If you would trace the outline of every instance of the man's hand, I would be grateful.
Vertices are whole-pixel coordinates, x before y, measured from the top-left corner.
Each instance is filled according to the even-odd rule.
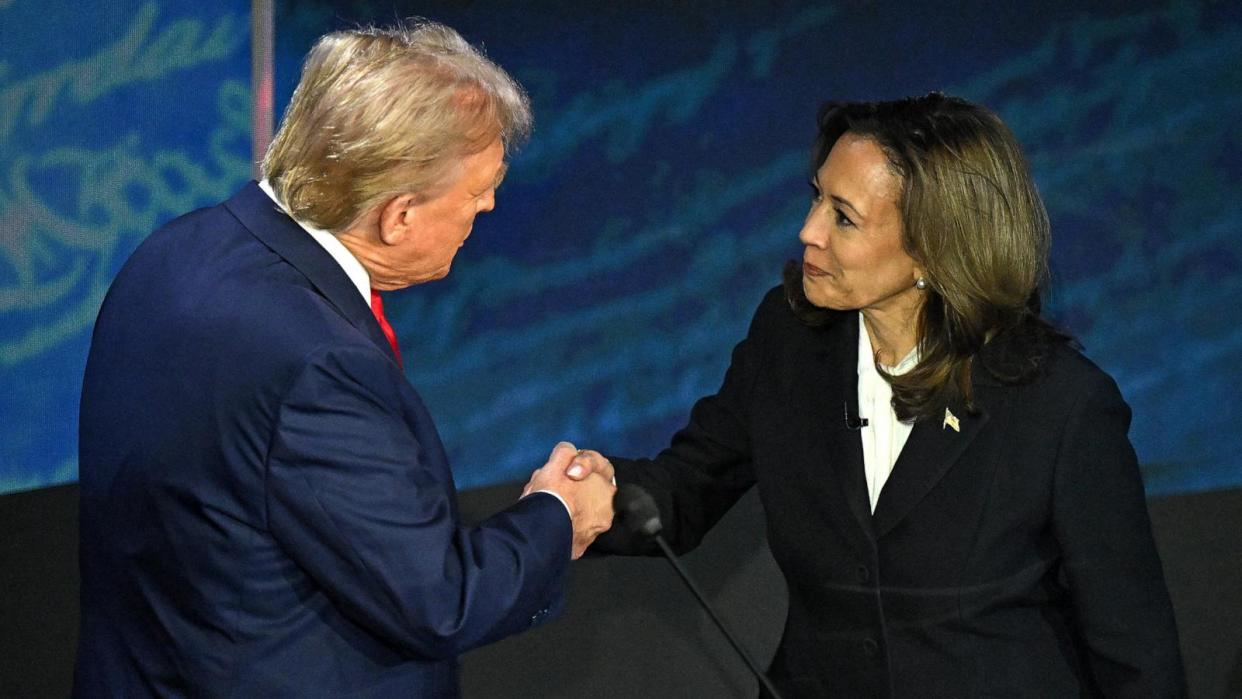
[[[607,465],[608,477],[588,471],[585,466],[576,481],[567,475],[571,462],[582,454],[595,452],[579,452],[569,442],[561,442],[556,445],[547,463],[541,468],[533,472],[530,480],[523,491],[522,498],[536,491],[550,491],[561,497],[569,509],[573,528],[573,542],[572,557],[577,560],[592,542],[601,534],[610,528],[613,518],[612,500],[616,489],[611,480],[611,464]],[[609,463],[602,457],[598,457],[605,464]]]
[[[578,449],[566,472],[571,480],[582,480],[593,474],[598,474],[615,485],[615,475],[612,463],[597,451]]]

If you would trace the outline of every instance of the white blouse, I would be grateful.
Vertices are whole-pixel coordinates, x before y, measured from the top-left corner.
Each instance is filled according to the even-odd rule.
[[[859,315],[858,365],[858,387],[859,417],[867,419],[860,431],[863,451],[866,483],[868,488],[871,510],[873,514],[881,492],[911,432],[913,424],[899,421],[892,406],[892,392],[890,384],[881,377],[875,366],[875,354],[860,310]],[[918,363],[917,345],[895,367],[884,366],[884,370],[891,375],[905,374]]]

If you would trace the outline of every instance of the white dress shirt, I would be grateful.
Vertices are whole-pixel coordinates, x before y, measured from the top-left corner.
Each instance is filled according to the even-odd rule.
[[[860,430],[864,459],[865,475],[869,496],[871,510],[873,514],[881,492],[912,430],[913,424],[899,421],[893,408],[891,386],[878,372],[875,365],[875,354],[860,310],[859,315],[858,365],[858,387],[859,417],[868,421]],[[895,367],[883,366],[884,370],[891,375],[905,374],[918,363],[917,345]]]

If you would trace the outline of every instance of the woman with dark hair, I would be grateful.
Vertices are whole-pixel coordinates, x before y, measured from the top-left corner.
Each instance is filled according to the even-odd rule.
[[[690,550],[744,492],[756,483],[765,509],[770,547],[788,585],[789,609],[784,634],[769,674],[785,696],[960,697],[1182,696],[1184,677],[1172,611],[1153,539],[1135,454],[1126,436],[1131,415],[1114,382],[1039,315],[1039,289],[1047,274],[1049,220],[1014,136],[993,113],[969,102],[935,93],[896,102],[827,104],[820,113],[811,207],[800,235],[805,255],[786,269],[785,284],[766,295],[717,393],[700,400],[669,448],[653,459],[614,459],[616,481],[641,485],[655,496],[669,540],[681,551]],[[601,539],[596,548],[625,554],[649,551],[618,532]],[[612,476],[608,460],[586,451],[574,463]]]

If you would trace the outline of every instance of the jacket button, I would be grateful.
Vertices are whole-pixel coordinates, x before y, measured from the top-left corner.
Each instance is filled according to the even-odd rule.
[[[859,565],[857,569],[857,574],[859,581],[865,583],[870,580],[870,571],[868,567],[864,565]]]
[[[872,638],[866,638],[863,643],[863,647],[865,654],[869,657],[874,657],[878,654],[879,646],[877,642]]]

